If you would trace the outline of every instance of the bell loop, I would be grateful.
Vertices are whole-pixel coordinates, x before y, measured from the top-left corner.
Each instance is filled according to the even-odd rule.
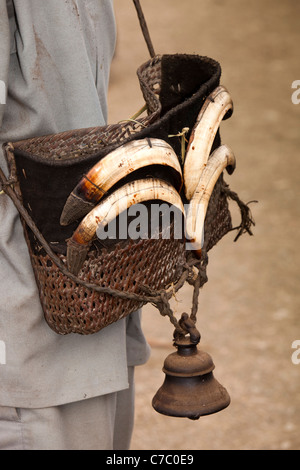
[[[185,338],[187,333],[188,335],[189,333],[189,338],[191,343],[195,345],[197,345],[200,341],[201,336],[195,325],[195,322],[190,318],[188,314],[184,312],[181,317],[178,323],[182,331],[175,329],[174,334],[174,338],[175,344],[179,342]],[[185,335],[181,332],[185,332]]]

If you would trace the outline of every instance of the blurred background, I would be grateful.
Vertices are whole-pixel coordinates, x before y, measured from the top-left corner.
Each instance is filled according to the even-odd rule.
[[[230,233],[209,253],[208,282],[201,291],[197,326],[201,333],[201,347],[211,355],[216,366],[215,377],[228,391],[231,397],[231,406],[219,413],[194,421],[160,415],[152,408],[151,400],[165,378],[162,369],[164,358],[173,351],[172,340],[173,328],[168,319],[161,317],[156,309],[148,305],[143,310],[143,329],[152,350],[148,363],[136,369],[136,412],[132,450],[278,450],[300,449],[300,365],[292,362],[293,342],[300,339],[300,265],[299,242],[300,222],[299,189],[300,177],[300,105],[292,103],[292,83],[300,78],[300,0],[145,0],[141,0],[156,54],[188,53],[209,56],[220,62],[222,69],[221,83],[227,87],[234,101],[234,115],[221,124],[222,141],[232,147],[237,159],[236,173],[224,178],[245,202],[258,200],[250,206],[256,223],[252,236],[245,235],[234,243],[234,233]],[[132,0],[114,0],[118,31],[118,44],[112,70],[109,94],[109,123],[116,122],[131,116],[144,104],[135,70],[150,57],[142,36]],[[176,313],[190,310],[192,290],[186,285],[178,294],[173,306]],[[238,215],[233,205],[232,210],[234,222]]]

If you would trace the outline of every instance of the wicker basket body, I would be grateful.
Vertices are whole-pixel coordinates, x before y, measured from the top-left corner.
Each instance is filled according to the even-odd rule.
[[[146,102],[148,111],[147,116],[135,122],[129,121],[103,127],[82,129],[23,140],[12,144],[15,169],[17,176],[20,195],[23,205],[55,254],[65,263],[66,257],[66,241],[72,234],[78,222],[61,228],[59,220],[65,201],[84,173],[103,157],[117,147],[130,140],[151,137],[163,139],[173,147],[179,158],[181,149],[180,139],[169,136],[178,134],[185,127],[192,129],[204,100],[219,83],[220,67],[218,63],[206,57],[180,55],[155,57],[138,69],[138,76],[143,96]],[[141,293],[143,285],[155,292],[164,288],[177,281],[182,273],[186,258],[185,239],[165,239],[116,240],[107,244],[94,243],[78,276],[84,281],[126,292]],[[55,332],[61,334],[77,333],[82,334],[91,334],[124,317],[141,306],[142,302],[99,293],[78,284],[64,275],[51,259],[28,226],[24,223],[25,233],[46,321]],[[209,204],[205,225],[205,244],[208,251],[231,229],[231,219],[221,176],[216,185]],[[221,144],[218,131],[212,150]],[[172,176],[165,173],[157,176],[170,180]]]

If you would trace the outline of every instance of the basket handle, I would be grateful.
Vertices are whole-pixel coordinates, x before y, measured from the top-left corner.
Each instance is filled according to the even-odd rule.
[[[140,0],[133,0],[134,5],[136,9],[141,29],[148,48],[149,53],[152,59],[156,55],[153,46],[152,42],[144,15],[142,9],[140,2]]]

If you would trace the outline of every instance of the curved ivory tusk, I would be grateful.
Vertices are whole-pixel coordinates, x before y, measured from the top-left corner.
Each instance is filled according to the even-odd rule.
[[[235,157],[231,149],[225,145],[222,145],[212,153],[205,168],[202,173],[196,189],[192,198],[189,203],[186,221],[186,235],[193,248],[200,258],[204,237],[204,223],[208,205],[212,192],[217,181],[224,169],[227,168],[229,174],[233,173],[236,163]]]
[[[184,174],[185,194],[188,200],[192,198],[201,174],[206,164],[218,129],[222,120],[228,112],[233,110],[233,104],[230,95],[225,87],[219,86],[210,94],[204,103],[199,114],[191,135],[186,153],[184,167]]]
[[[78,273],[84,261],[92,241],[95,238],[97,230],[101,230],[119,215],[131,206],[143,202],[153,200],[160,200],[168,203],[176,207],[184,214],[184,209],[182,201],[179,194],[173,186],[160,179],[144,179],[131,182],[118,189],[101,202],[83,219],[67,244],[67,261],[68,269],[74,274]]]
[[[180,190],[182,185],[182,171],[177,157],[172,147],[165,141],[158,139],[143,139],[130,142],[118,148],[107,155],[96,164],[81,180],[69,196],[62,212],[60,221],[61,225],[66,225],[84,216],[90,211],[109,189],[135,170],[152,165],[168,166],[175,171],[176,179],[176,189]]]

